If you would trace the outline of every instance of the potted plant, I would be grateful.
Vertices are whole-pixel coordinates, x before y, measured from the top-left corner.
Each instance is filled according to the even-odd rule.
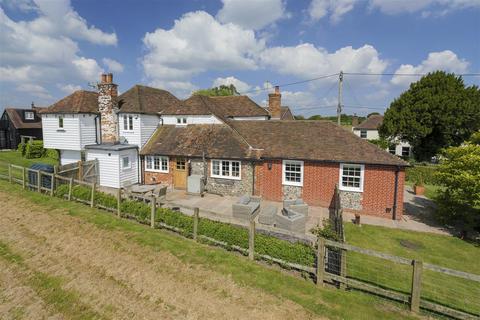
[[[415,195],[424,195],[425,189],[423,181],[423,179],[421,176],[417,178],[414,185],[414,191]]]

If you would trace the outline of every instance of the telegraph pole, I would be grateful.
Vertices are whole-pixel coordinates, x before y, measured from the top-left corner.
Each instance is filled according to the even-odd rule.
[[[337,113],[337,123],[340,127],[341,123],[341,119],[342,105],[342,98],[343,80],[343,71],[340,71],[339,76],[338,98]]]

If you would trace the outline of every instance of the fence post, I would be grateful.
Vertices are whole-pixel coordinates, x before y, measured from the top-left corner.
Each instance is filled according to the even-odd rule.
[[[120,186],[117,191],[117,216],[120,217],[121,217],[121,195],[122,197],[121,193],[122,193]]]
[[[80,161],[78,161],[78,180],[83,181],[83,163],[80,159]]]
[[[37,191],[41,193],[41,179],[42,175],[40,170],[39,169],[37,176],[38,180],[37,178]]]
[[[56,186],[56,180],[55,176],[57,175],[58,167],[56,165],[53,167],[54,171],[52,177],[51,193],[52,197]]]
[[[151,228],[155,228],[155,221],[156,203],[156,199],[155,195],[152,195],[151,198],[151,215],[150,224]]]
[[[22,167],[22,186],[24,190],[26,187],[26,179],[25,174],[26,170],[25,167]]]
[[[255,223],[254,219],[252,219],[250,220],[249,231],[249,248],[248,255],[250,260],[254,260],[254,247],[255,229]]]
[[[73,178],[70,178],[69,183],[68,197],[68,201],[72,201],[71,200],[73,185]]]
[[[340,269],[341,277],[343,277],[345,281],[340,283],[340,288],[342,289],[346,289],[347,285],[346,282],[347,276],[347,272],[346,268],[347,266],[346,262],[347,250],[343,249],[341,249],[341,271]]]
[[[197,240],[198,231],[199,213],[199,209],[200,208],[196,207],[194,209],[194,214],[193,219],[194,217],[193,224],[193,238],[196,242]]]
[[[8,166],[8,170],[9,182],[12,183],[12,166],[10,163]]]
[[[91,201],[90,206],[93,207],[94,207],[94,200],[95,194],[96,184],[95,182],[91,184]]]
[[[50,193],[50,196],[53,196],[54,192],[55,176],[55,174],[52,174],[51,177]]]
[[[412,284],[411,293],[410,307],[411,311],[417,313],[419,312],[421,293],[421,282],[423,267],[423,262],[418,260],[413,260],[412,264],[413,266]]]
[[[319,285],[323,286],[324,284],[325,261],[325,239],[322,237],[318,237],[317,242],[317,256],[316,277],[316,284]]]

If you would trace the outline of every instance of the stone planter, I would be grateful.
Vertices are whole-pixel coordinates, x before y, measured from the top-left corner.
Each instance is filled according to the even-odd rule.
[[[424,195],[425,189],[425,188],[422,184],[421,186],[419,185],[414,185],[414,191],[415,195]]]

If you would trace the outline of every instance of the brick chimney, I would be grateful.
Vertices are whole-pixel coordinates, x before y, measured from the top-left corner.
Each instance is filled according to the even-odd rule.
[[[279,86],[275,86],[275,90],[274,93],[270,93],[269,95],[268,108],[271,115],[272,119],[280,119],[281,117],[281,96],[279,88]]]
[[[116,111],[118,111],[117,104],[117,95],[118,97],[117,85],[113,83],[113,77],[112,73],[101,75],[101,82],[97,84],[98,90],[98,110],[100,114],[101,132],[102,143],[113,143],[118,141],[118,124]]]

